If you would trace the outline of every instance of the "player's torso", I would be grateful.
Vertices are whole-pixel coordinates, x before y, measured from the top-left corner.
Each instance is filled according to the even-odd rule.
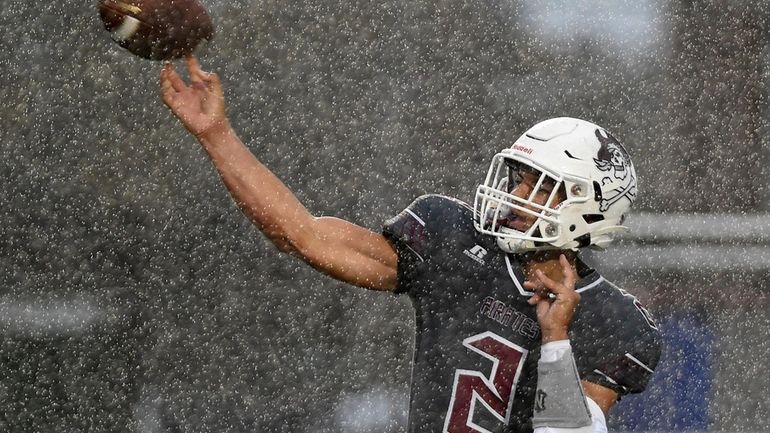
[[[535,368],[540,340],[540,333],[535,314],[521,285],[524,280],[519,262],[499,250],[493,238],[479,234],[473,227],[469,213],[466,222],[460,220],[451,236],[442,240],[442,245],[422,262],[417,283],[425,294],[413,298],[417,319],[417,336],[413,382],[412,421],[411,431],[492,431],[506,431],[505,426],[514,427],[509,431],[528,430],[535,379]]]
[[[537,378],[536,364],[539,357],[540,335],[534,308],[527,303],[529,295],[523,288],[524,272],[516,257],[502,253],[493,237],[479,234],[473,227],[472,210],[461,202],[441,196],[424,196],[417,200],[403,213],[386,224],[385,232],[398,239],[401,244],[399,267],[399,290],[408,293],[415,307],[417,323],[410,409],[410,432],[530,432],[533,400]],[[588,269],[578,269],[581,275],[575,289],[583,295],[569,331],[576,362],[582,378],[623,393],[640,391],[646,384],[659,356],[659,335],[651,319],[635,298],[606,282],[600,275]]]

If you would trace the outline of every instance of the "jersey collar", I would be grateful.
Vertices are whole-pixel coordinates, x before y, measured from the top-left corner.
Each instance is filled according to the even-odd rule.
[[[576,284],[576,292],[580,293],[598,286],[605,279],[581,260],[578,259],[576,265],[578,273],[580,277]],[[530,297],[533,296],[533,292],[527,290],[523,287],[523,283],[526,279],[520,262],[516,256],[509,254],[505,254],[505,262],[508,273],[514,285],[522,296]]]

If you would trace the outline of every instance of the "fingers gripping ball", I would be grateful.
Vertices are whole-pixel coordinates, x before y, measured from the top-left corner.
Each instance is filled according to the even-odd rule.
[[[197,0],[99,0],[98,7],[101,20],[115,42],[135,55],[152,60],[169,60],[183,57],[194,52],[203,42],[212,39],[214,32],[213,23],[205,7]]]

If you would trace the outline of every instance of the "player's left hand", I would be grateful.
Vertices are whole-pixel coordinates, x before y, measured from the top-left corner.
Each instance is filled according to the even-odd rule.
[[[568,339],[568,330],[575,310],[580,300],[580,295],[575,290],[575,284],[577,280],[577,273],[563,254],[559,258],[563,277],[561,281],[555,281],[548,277],[540,270],[534,271],[538,282],[526,281],[523,286],[535,293],[529,301],[530,305],[536,306],[536,311],[542,334],[543,343]]]

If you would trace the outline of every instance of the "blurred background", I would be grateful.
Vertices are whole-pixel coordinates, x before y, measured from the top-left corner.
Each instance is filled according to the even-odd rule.
[[[620,137],[635,160],[640,190],[628,235],[606,253],[589,253],[586,259],[648,306],[666,335],[662,360],[647,393],[623,398],[608,420],[611,431],[770,432],[768,360],[770,356],[770,209],[768,127],[769,1],[707,0],[349,0],[204,0],[218,28],[215,38],[200,54],[203,67],[221,74],[233,123],[244,141],[317,215],[335,215],[376,230],[420,194],[442,193],[470,201],[492,155],[540,119],[565,115],[593,120]],[[159,64],[133,57],[111,41],[98,18],[95,2],[1,0],[0,5],[0,183],[0,432],[404,432],[415,319],[408,299],[342,285],[277,252],[239,213],[204,154],[158,99]]]

